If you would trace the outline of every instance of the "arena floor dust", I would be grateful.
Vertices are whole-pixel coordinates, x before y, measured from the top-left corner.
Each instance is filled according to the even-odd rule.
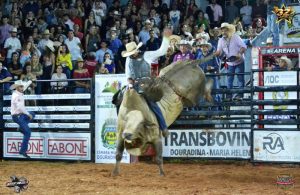
[[[30,181],[28,190],[21,194],[59,194],[82,194],[129,195],[133,194],[150,195],[176,194],[180,195],[213,194],[273,194],[300,194],[300,168],[284,168],[279,165],[262,165],[254,166],[251,164],[243,162],[233,163],[216,163],[212,162],[202,163],[167,163],[164,165],[166,176],[162,177],[158,175],[158,169],[156,165],[152,163],[142,162],[131,164],[121,164],[121,175],[116,177],[110,176],[113,166],[108,164],[80,163],[25,161],[4,161],[0,163],[0,194],[14,194],[12,189],[5,187],[5,185],[11,175],[24,176]],[[295,187],[288,189],[281,189],[276,186],[276,182],[277,176],[283,174],[292,174],[295,180]]]

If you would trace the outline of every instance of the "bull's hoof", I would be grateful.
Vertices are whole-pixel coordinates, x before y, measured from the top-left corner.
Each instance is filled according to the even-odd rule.
[[[164,177],[165,175],[165,173],[164,172],[160,172],[160,176]]]
[[[114,176],[119,176],[120,174],[121,173],[117,170],[113,170],[111,174],[111,176],[116,177]]]

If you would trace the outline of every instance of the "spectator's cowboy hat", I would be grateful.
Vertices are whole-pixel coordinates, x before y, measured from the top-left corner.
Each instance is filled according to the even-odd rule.
[[[202,33],[197,33],[195,39],[196,40],[200,40],[198,39],[203,40],[203,39],[207,41],[210,39],[210,38],[208,34],[204,32]]]
[[[120,16],[122,15],[118,12],[120,11],[115,10],[113,13],[113,15]]]
[[[48,41],[46,45],[46,47],[48,47],[52,52],[56,52],[55,51],[54,45],[52,41]]]
[[[17,29],[18,28],[14,27],[10,30],[10,33],[17,33]]]
[[[284,63],[286,63],[288,68],[292,68],[292,62],[287,56],[283,56],[279,59],[286,62]]]
[[[10,86],[10,90],[13,90],[20,86],[24,86],[23,92],[24,91],[29,87],[32,82],[31,80],[27,81],[18,80],[14,82],[14,84]]]
[[[212,47],[211,42],[210,44],[207,40],[203,39],[199,42],[198,42],[197,46],[202,47],[202,46],[206,46],[210,49],[207,50],[211,50]]]
[[[110,31],[117,31],[117,28],[114,26],[110,28]]]
[[[141,41],[138,45],[134,42],[129,42],[131,43],[127,43],[125,47],[126,47],[126,51],[124,51],[121,53],[122,57],[128,57],[136,53],[141,46],[142,48],[143,43]]]
[[[272,37],[268,37],[266,41],[266,44],[273,44],[273,38]]]
[[[180,42],[181,41],[181,37],[177,35],[173,35],[169,36],[170,43],[173,42],[177,43],[176,44]]]
[[[49,30],[47,28],[43,33],[43,35],[50,35],[51,34]]]
[[[147,19],[144,24],[144,25],[149,24],[151,25],[153,23],[148,19]]]
[[[215,36],[215,34],[219,37],[222,33],[220,29],[221,28],[215,27],[214,28],[209,30],[209,33],[211,36]]]
[[[59,41],[54,41],[53,44],[54,47],[58,47],[62,45],[63,44]]]
[[[228,29],[228,30],[231,35],[235,33],[236,27],[235,29],[235,25],[227,23],[222,23],[220,28],[221,30],[225,28]]]
[[[84,62],[83,58],[79,57],[78,59],[77,57],[77,63],[82,62]]]
[[[132,28],[128,28],[126,31],[126,33],[127,35],[133,33],[133,29]]]
[[[186,40],[182,40],[176,45],[178,46],[183,45],[188,47],[188,49],[192,49],[192,42]]]

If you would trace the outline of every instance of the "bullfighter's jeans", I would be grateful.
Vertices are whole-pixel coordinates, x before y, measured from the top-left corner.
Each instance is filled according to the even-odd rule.
[[[24,154],[28,149],[28,144],[30,139],[31,133],[31,131],[28,125],[31,121],[27,114],[22,114],[20,115],[13,115],[12,117],[13,121],[19,125],[21,133],[23,133],[23,138],[20,151],[19,152],[19,153]],[[35,117],[35,113],[33,112],[28,112],[32,115],[33,119]]]
[[[228,88],[231,89],[233,88],[233,84],[234,78],[235,75],[232,73],[244,73],[244,61],[243,63],[233,66],[228,66],[228,73],[232,74],[230,75],[228,75]],[[238,86],[240,89],[244,87],[244,83],[245,83],[244,79],[244,75],[243,74],[239,74],[237,75],[238,81]],[[238,95],[242,97],[243,97],[243,93],[239,93]],[[228,96],[231,97],[231,94]]]
[[[158,121],[159,127],[161,131],[163,131],[168,128],[167,127],[165,120],[161,111],[161,110],[156,102],[151,101],[147,100],[147,102],[150,108],[154,113]]]

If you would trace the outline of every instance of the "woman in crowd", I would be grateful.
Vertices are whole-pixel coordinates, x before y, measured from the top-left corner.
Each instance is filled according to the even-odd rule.
[[[92,26],[96,26],[95,16],[93,11],[91,11],[88,18],[85,20],[84,27],[84,34],[87,34],[89,31],[91,27]]]
[[[37,80],[41,80],[43,73],[43,67],[40,63],[39,60],[39,56],[35,54],[33,54],[31,60],[32,70],[32,74],[34,74],[35,75]],[[41,94],[41,90],[42,84],[41,82],[37,82],[35,90],[35,94]]]
[[[29,62],[26,62],[21,75],[20,80],[27,81],[31,80],[32,82],[32,83],[27,89],[24,93],[25,94],[30,95],[35,94],[36,82],[36,78],[35,74],[32,73],[32,69],[31,62],[27,61]],[[36,101],[34,100],[31,100],[27,101],[27,106],[36,106]]]
[[[85,41],[85,50],[87,53],[92,52],[96,52],[98,50],[97,43],[100,42],[101,39],[99,34],[97,32],[96,26],[92,25],[89,30],[89,32],[86,36]]]
[[[31,60],[31,56],[34,54],[40,56],[41,56],[41,54],[39,50],[37,48],[32,42],[29,41],[27,42],[23,45],[23,47],[20,58],[20,62],[22,65],[23,68],[26,62]]]
[[[53,93],[64,93],[68,90],[66,90],[66,86],[68,86],[68,82],[66,81],[61,81],[59,82],[52,82],[50,83],[51,87],[52,94]],[[66,74],[64,73],[63,72],[63,67],[61,65],[57,65],[56,68],[56,73],[53,74],[51,78],[51,80],[67,80]]]
[[[90,78],[90,76],[88,70],[89,69],[84,68],[84,60],[82,59],[78,59],[77,62],[77,66],[78,68],[74,70],[73,75],[73,79],[77,79]],[[88,93],[90,89],[90,85],[88,81],[75,81],[75,88],[74,93]]]
[[[56,65],[62,65],[64,72],[66,75],[69,80],[71,77],[71,72],[73,69],[71,58],[71,56],[70,52],[68,48],[65,44],[64,44],[59,47],[57,56]]]
[[[106,52],[104,56],[103,63],[102,65],[108,70],[109,74],[115,74],[116,69],[115,64],[113,60],[108,52]]]

